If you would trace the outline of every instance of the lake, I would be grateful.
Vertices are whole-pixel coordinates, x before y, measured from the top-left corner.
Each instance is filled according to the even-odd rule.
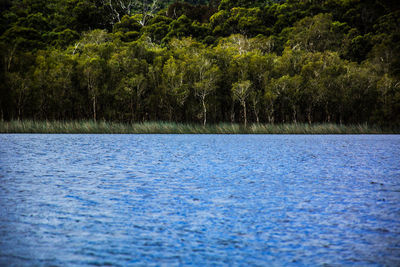
[[[0,140],[0,266],[74,266],[78,265],[147,266],[206,265],[247,266],[305,266],[325,265],[400,266],[400,135],[61,135],[1,134]]]

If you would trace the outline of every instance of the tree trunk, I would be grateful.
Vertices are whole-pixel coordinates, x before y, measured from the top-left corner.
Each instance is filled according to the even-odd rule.
[[[230,119],[231,117],[231,123],[233,124],[235,120],[234,104],[235,103],[232,103],[231,110]]]
[[[274,124],[274,116],[272,115],[268,115],[268,120],[270,124]]]
[[[22,118],[20,117],[22,117],[23,101],[23,95],[21,91],[18,96],[18,101],[17,105],[18,109],[18,120],[19,122]]]
[[[7,66],[6,72],[7,71],[8,73],[11,68],[11,65],[13,58],[15,52],[17,47],[17,43],[16,43],[10,53],[10,55],[8,59]]]
[[[96,98],[97,97],[93,96],[93,119],[95,123],[96,121]]]
[[[254,100],[253,103],[253,110],[256,117],[256,121],[258,125],[259,123],[259,118],[258,114],[259,116],[259,111],[257,107],[257,104]]]
[[[259,113],[256,107],[254,107],[254,112],[256,117],[256,121],[258,125],[259,123],[259,118],[258,113]]]
[[[293,106],[293,121],[296,125],[297,123],[297,117],[296,119],[297,115],[297,111],[295,106]]]
[[[21,109],[22,108],[18,107],[18,121],[21,121],[21,115],[22,111],[21,113]]]
[[[133,105],[133,98],[131,95],[130,100],[130,109],[131,115],[130,113],[130,118],[131,124],[134,120],[134,116]]]
[[[244,125],[246,129],[247,126],[247,119],[246,106],[245,102],[242,102],[243,109],[244,113]]]
[[[331,116],[329,112],[328,105],[327,103],[325,106],[325,110],[327,118],[327,122],[330,123],[331,119]]]
[[[309,124],[311,125],[312,123],[312,119],[311,112],[312,108],[310,107],[308,107],[307,110],[307,119]]]
[[[205,97],[202,97],[203,113],[203,126],[207,125],[206,124],[207,118],[207,111],[205,103]]]
[[[136,121],[141,121],[140,114],[141,113],[140,110],[141,109],[140,104],[140,94],[138,93],[139,91],[139,86],[137,86],[136,93],[137,91],[136,96],[136,101],[135,99],[136,105]]]
[[[273,113],[274,115],[274,109],[272,104],[270,109],[269,107],[267,110],[268,122],[273,124],[274,122],[274,117]]]

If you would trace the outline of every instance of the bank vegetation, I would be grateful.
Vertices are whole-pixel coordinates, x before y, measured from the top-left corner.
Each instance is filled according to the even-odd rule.
[[[331,125],[378,125],[385,128],[400,126],[400,10],[396,1],[321,0],[255,1],[230,0],[214,1],[146,1],[125,0],[121,1],[57,0],[7,0],[1,2],[0,51],[0,119],[7,121],[19,120],[44,121],[97,121],[96,127],[107,121],[116,125],[153,125],[145,122],[167,121],[172,125],[231,125],[242,124],[246,131],[257,125],[303,125],[304,129],[325,125],[329,127],[345,127]]]

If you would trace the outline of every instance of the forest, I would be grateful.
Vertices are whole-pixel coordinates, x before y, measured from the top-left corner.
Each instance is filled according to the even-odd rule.
[[[23,120],[71,121],[78,120],[108,121],[128,123],[156,121],[205,124],[228,123],[301,123],[371,124],[387,127],[398,127],[400,123],[400,5],[397,1],[371,0],[296,0],[278,1],[264,0],[248,1],[244,0],[176,1],[145,0],[0,0],[0,7],[0,115],[2,121]]]

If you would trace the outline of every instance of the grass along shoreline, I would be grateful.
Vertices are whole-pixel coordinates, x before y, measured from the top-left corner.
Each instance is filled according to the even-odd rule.
[[[398,130],[390,130],[364,124],[356,125],[340,125],[328,123],[320,124],[251,124],[246,128],[240,124],[223,123],[217,124],[212,124],[204,126],[199,124],[189,124],[169,122],[155,122],[133,123],[134,124],[101,121],[97,122],[91,121],[40,121],[24,120],[22,121],[0,121],[0,133],[46,133],[89,134],[391,134],[400,133]]]

